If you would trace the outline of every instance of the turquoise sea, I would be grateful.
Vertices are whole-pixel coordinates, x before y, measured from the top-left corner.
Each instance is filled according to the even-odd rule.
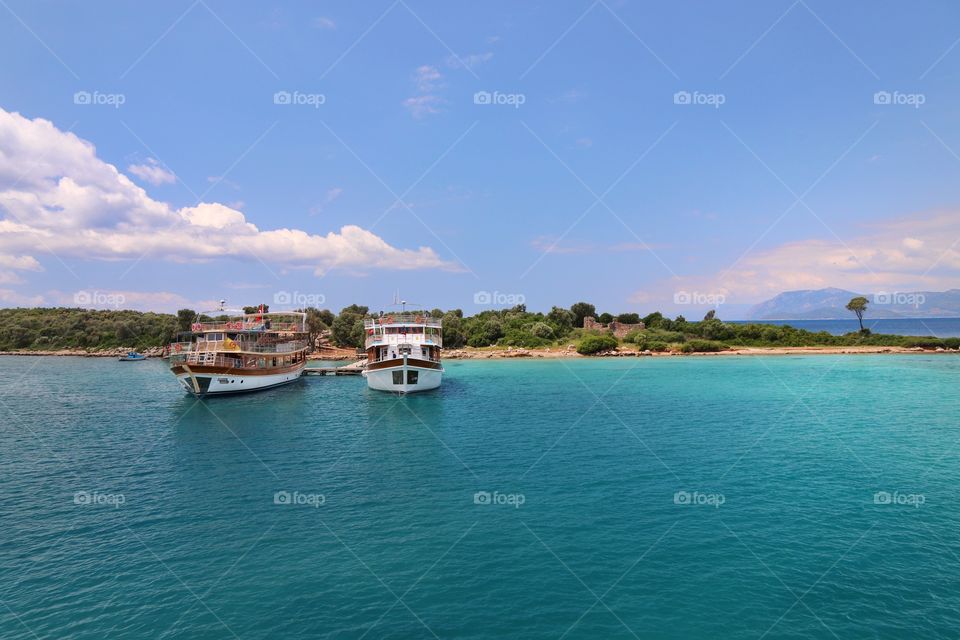
[[[183,394],[161,361],[122,363],[107,359],[0,357],[0,524],[0,639],[207,638],[547,638],[953,638],[960,628],[960,360],[952,355],[841,356],[597,359],[546,361],[449,362],[441,390],[402,398],[368,391],[362,378],[313,378],[258,394],[198,401]]]

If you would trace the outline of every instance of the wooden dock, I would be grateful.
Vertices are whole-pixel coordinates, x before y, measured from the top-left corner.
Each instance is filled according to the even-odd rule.
[[[306,376],[360,376],[366,363],[366,359],[357,362],[342,366],[334,367],[306,367],[302,373]]]

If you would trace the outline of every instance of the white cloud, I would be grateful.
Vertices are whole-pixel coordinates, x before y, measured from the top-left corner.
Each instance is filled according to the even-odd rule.
[[[429,115],[437,114],[441,111],[440,107],[444,103],[443,99],[435,95],[423,95],[406,99],[403,103],[413,116],[419,118]]]
[[[416,69],[414,78],[419,90],[426,93],[433,91],[439,87],[443,77],[439,70],[435,66],[429,65],[422,65]]]
[[[330,30],[336,29],[336,25],[335,21],[328,17],[321,17],[323,16],[315,18],[312,22],[312,25],[314,28]]]
[[[453,69],[465,67],[473,69],[491,60],[494,56],[494,52],[486,52],[478,54],[470,54],[458,57],[450,55],[447,59],[447,65]]]
[[[349,269],[457,269],[456,265],[443,261],[432,248],[403,249],[392,246],[373,233],[351,224],[322,235],[289,228],[262,230],[247,220],[242,212],[216,202],[204,202],[180,209],[154,199],[113,166],[98,158],[93,145],[43,119],[31,119],[0,109],[0,220],[0,255],[17,256],[21,269],[40,266],[30,253],[42,250],[63,257],[110,260],[148,258],[188,261],[227,258],[242,260],[258,259],[292,267],[311,267],[322,273],[337,266]]]
[[[148,158],[145,164],[135,165],[130,165],[127,170],[142,180],[154,185],[171,184],[176,182],[176,175],[159,165],[158,161],[152,158]]]
[[[662,281],[630,298],[634,302],[669,299],[677,291],[723,294],[727,303],[757,303],[784,291],[833,287],[871,293],[879,291],[904,292],[955,288],[960,267],[960,215],[956,212],[941,212],[930,214],[914,215],[872,224],[857,235],[840,241],[831,235],[827,239],[815,238],[783,244],[774,248],[749,253],[729,269],[719,268],[709,274],[686,276]]]
[[[9,307],[13,306],[22,307],[34,307],[43,305],[46,301],[42,295],[25,295],[10,289],[4,289],[0,288],[0,306]]]

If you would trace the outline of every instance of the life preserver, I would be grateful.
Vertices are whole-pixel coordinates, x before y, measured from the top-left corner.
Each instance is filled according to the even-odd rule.
[[[394,318],[392,316],[388,316],[384,319],[384,323],[388,324],[392,324],[394,322]]]
[[[424,319],[422,316],[418,316],[415,318],[415,322],[418,324],[422,324],[424,323]]]
[[[181,344],[177,343],[178,344],[175,344],[174,348],[176,352],[181,352],[182,348]]]

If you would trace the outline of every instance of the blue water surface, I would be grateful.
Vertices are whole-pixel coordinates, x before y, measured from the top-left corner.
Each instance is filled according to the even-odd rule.
[[[0,639],[239,638],[949,638],[960,630],[960,402],[960,359],[952,355],[913,355],[449,361],[441,390],[402,398],[368,390],[360,377],[315,377],[262,393],[197,401],[182,393],[162,362],[122,363],[106,359],[7,357],[0,359],[0,521]]]

